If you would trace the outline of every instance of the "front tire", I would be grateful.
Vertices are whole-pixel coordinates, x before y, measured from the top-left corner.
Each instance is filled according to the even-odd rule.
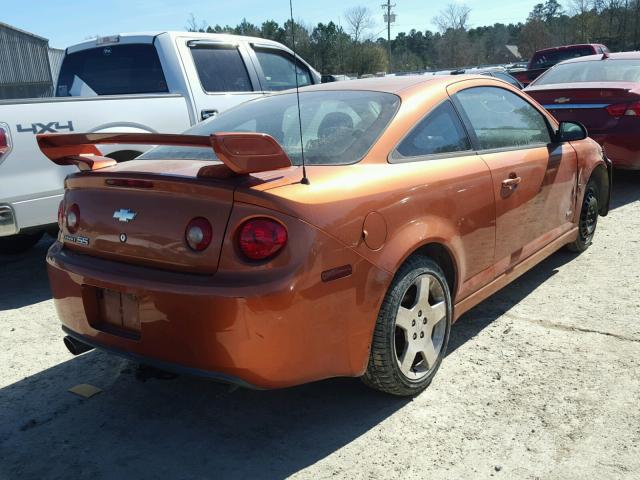
[[[584,252],[591,244],[595,234],[599,212],[599,192],[596,183],[590,180],[586,187],[578,223],[578,228],[579,232],[578,237],[575,241],[567,245],[568,250],[575,252]]]
[[[449,288],[442,269],[432,260],[425,257],[417,256],[409,259],[398,271],[386,295],[380,310],[375,328],[367,370],[362,378],[363,382],[373,388],[398,396],[409,396],[418,394],[430,384],[438,369],[445,355],[448,343],[452,319],[452,306]]]
[[[37,231],[39,232],[27,233],[23,233],[0,238],[0,254],[14,254],[23,253],[29,250],[37,244],[44,235],[44,231]]]

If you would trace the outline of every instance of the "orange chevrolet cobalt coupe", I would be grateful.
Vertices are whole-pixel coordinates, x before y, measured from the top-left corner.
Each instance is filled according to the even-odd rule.
[[[598,217],[609,212],[610,163],[580,124],[557,121],[534,101],[502,81],[486,77],[386,77],[313,86],[296,93],[286,92],[251,101],[196,126],[183,135],[137,134],[39,135],[40,148],[54,163],[78,166],[80,171],[66,178],[66,193],[59,210],[60,235],[47,257],[51,287],[69,349],[75,354],[97,347],[144,363],[256,388],[284,387],[336,376],[361,377],[368,386],[397,395],[414,395],[430,384],[445,354],[452,324],[460,315],[564,245],[581,252],[591,244]],[[100,155],[99,145],[116,143],[158,145],[134,161],[119,164]]]

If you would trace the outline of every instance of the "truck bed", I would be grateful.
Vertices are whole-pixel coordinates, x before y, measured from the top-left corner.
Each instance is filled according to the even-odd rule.
[[[176,94],[113,95],[111,96],[46,98],[0,101],[0,121],[8,126],[12,148],[0,161],[0,205],[8,205],[13,209],[18,231],[30,227],[55,223],[58,203],[62,197],[64,178],[76,169],[56,166],[44,157],[37,146],[35,135],[40,133],[101,132],[123,132],[174,133],[183,131],[194,123],[193,115],[184,97]],[[112,155],[122,150],[122,146],[108,146],[103,149],[103,154]],[[150,147],[128,145],[127,150],[143,152]]]

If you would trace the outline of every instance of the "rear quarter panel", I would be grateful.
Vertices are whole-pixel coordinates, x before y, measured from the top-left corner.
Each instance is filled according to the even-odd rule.
[[[579,218],[581,204],[584,196],[586,186],[596,169],[602,168],[610,175],[603,157],[603,153],[602,149],[598,143],[590,138],[579,141],[571,142],[571,146],[575,149],[578,157],[578,187],[576,201],[575,216],[574,221],[577,222]],[[610,195],[610,190],[606,195]]]
[[[492,279],[491,267],[494,260],[495,226],[495,212],[491,175],[481,157],[474,155],[397,164],[362,164],[338,167],[307,167],[311,185],[292,184],[259,194],[236,191],[236,199],[248,203],[257,203],[305,220],[353,249],[364,258],[385,271],[394,274],[406,258],[422,246],[431,243],[438,243],[444,246],[453,258],[459,281],[455,297],[462,298]],[[367,217],[372,214],[379,218]]]

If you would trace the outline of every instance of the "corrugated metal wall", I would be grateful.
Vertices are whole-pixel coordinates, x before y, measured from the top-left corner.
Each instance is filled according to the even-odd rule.
[[[51,96],[53,92],[51,71],[49,63],[48,40],[20,30],[0,22],[0,99],[27,98]]]
[[[52,78],[52,82],[54,86],[57,84],[58,77],[60,72],[62,62],[64,58],[65,52],[64,50],[60,49],[49,48],[48,51],[49,61],[51,72]]]

